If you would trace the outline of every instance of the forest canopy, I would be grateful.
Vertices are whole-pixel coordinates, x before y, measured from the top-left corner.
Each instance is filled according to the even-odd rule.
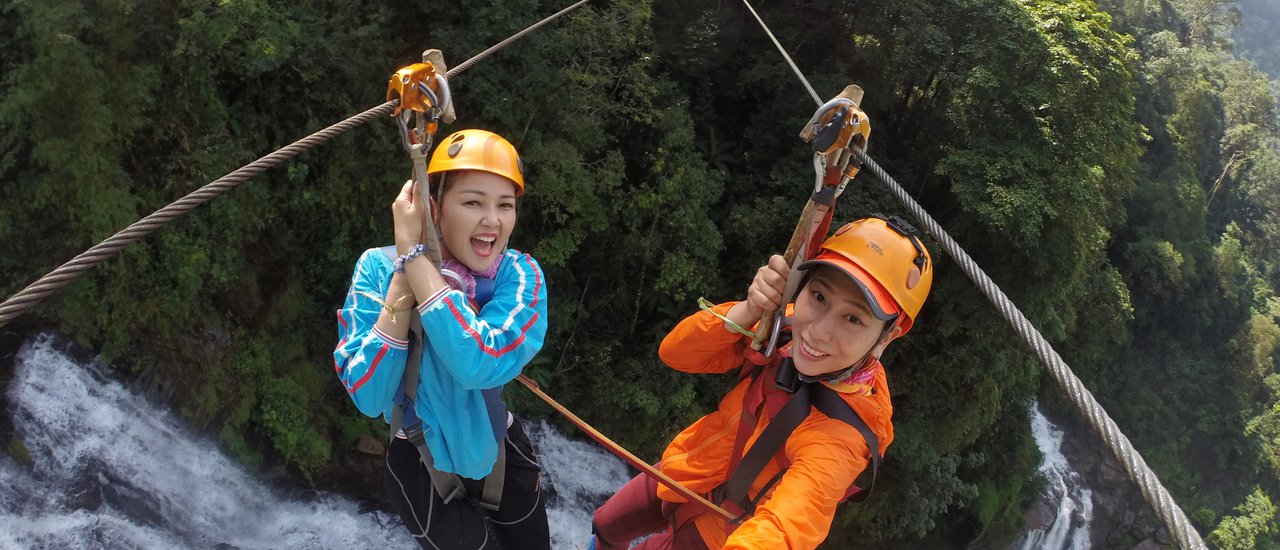
[[[966,249],[1055,346],[1131,439],[1202,533],[1221,548],[1276,548],[1280,482],[1280,146],[1273,64],[1237,57],[1233,43],[1250,52],[1277,51],[1280,40],[1253,32],[1234,4],[1217,0],[1017,0],[861,2],[760,2],[757,8],[823,97],[859,83],[873,130],[869,151]],[[808,147],[795,138],[814,105],[743,6],[736,2],[598,0],[468,70],[452,82],[459,120],[449,128],[482,127],[509,136],[523,154],[529,184],[513,246],[533,254],[546,269],[552,318],[546,346],[525,371],[583,417],[643,457],[654,458],[675,433],[715,405],[726,380],[675,373],[657,360],[657,342],[700,298],[737,300],[758,265],[785,246],[813,178]],[[454,64],[564,6],[531,0],[473,2],[5,0],[0,10],[0,294],[7,297],[101,239],[230,170],[383,100],[387,75],[436,47]],[[388,119],[355,129],[185,216],[82,277],[23,319],[67,332],[146,385],[250,467],[281,463],[319,487],[348,483],[343,465],[361,436],[382,437],[383,425],[360,417],[331,374],[336,316],[359,253],[392,242],[388,205],[411,168]],[[869,504],[841,508],[829,546],[898,548],[940,540],[994,544],[1022,529],[1022,509],[1035,496],[1038,455],[1028,429],[1028,403],[1037,398],[1065,412],[1069,407],[1032,353],[935,243],[925,239],[938,265],[934,291],[911,335],[886,356],[898,433]],[[845,191],[838,219],[876,211],[909,216],[867,172]],[[535,417],[553,413],[525,391],[505,393],[514,410]]]

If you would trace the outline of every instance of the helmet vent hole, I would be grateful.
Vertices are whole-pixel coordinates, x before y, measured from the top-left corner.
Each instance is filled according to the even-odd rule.
[[[450,145],[448,149],[448,155],[452,158],[456,157],[460,153],[462,146],[461,140],[454,140]]]

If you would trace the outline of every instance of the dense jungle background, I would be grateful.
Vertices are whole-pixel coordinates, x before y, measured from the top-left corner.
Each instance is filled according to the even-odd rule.
[[[758,8],[824,98],[852,82],[862,85],[873,130],[869,151],[958,240],[1050,340],[1106,407],[1209,541],[1221,548],[1280,548],[1280,296],[1280,148],[1275,79],[1280,75],[1280,3],[1275,0],[1012,0],[856,2],[759,2]],[[767,255],[783,250],[812,181],[810,149],[795,137],[815,106],[739,1],[598,0],[453,79],[459,119],[450,129],[478,126],[509,136],[525,156],[529,186],[512,246],[533,253],[546,269],[552,306],[548,345],[526,370],[558,399],[643,457],[654,459],[676,431],[714,406],[726,380],[673,373],[656,359],[657,342],[698,299],[735,300]],[[0,297],[7,297],[84,249],[212,179],[326,125],[383,102],[387,76],[429,48],[440,48],[454,65],[563,5],[538,1],[6,0],[0,3]],[[359,128],[260,177],[133,245],[10,326],[55,328],[92,347],[255,470],[283,465],[310,484],[357,493],[377,476],[352,466],[360,438],[382,439],[386,425],[359,415],[332,374],[336,318],[356,258],[365,248],[391,243],[389,204],[411,170],[390,119]],[[1026,407],[1033,398],[1075,415],[1029,349],[931,240],[940,278],[914,332],[887,355],[898,433],[869,504],[843,507],[829,541],[833,549],[996,545],[1016,534],[1039,487]],[[840,219],[872,211],[905,213],[869,172],[861,174],[841,200]],[[521,387],[505,392],[514,410],[533,416],[554,414]],[[13,456],[24,452],[10,429],[0,447]],[[1096,545],[1125,548],[1139,542],[1119,536]]]

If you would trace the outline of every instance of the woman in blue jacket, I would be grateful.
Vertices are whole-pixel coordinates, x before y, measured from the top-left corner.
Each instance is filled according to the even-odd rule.
[[[532,257],[506,247],[517,217],[517,200],[524,190],[522,166],[514,146],[498,135],[480,130],[463,130],[446,137],[433,154],[427,171],[436,194],[425,205],[412,182],[406,183],[392,205],[396,246],[369,250],[359,258],[343,308],[338,313],[340,339],[334,353],[337,374],[359,410],[370,417],[385,416],[398,429],[387,450],[385,474],[388,493],[410,531],[424,548],[455,549],[510,548],[548,549],[550,545],[545,507],[538,484],[540,469],[527,436],[501,399],[501,387],[514,378],[541,348],[547,328],[547,291],[542,271]],[[439,269],[423,257],[425,208],[433,209],[443,261]],[[413,315],[420,317],[424,341],[410,346],[410,328]]]

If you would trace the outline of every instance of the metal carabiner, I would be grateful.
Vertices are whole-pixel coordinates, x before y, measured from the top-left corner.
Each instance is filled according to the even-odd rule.
[[[768,340],[763,352],[763,356],[767,358],[772,356],[777,347],[777,344],[784,317],[785,307],[778,307],[775,311]]]

